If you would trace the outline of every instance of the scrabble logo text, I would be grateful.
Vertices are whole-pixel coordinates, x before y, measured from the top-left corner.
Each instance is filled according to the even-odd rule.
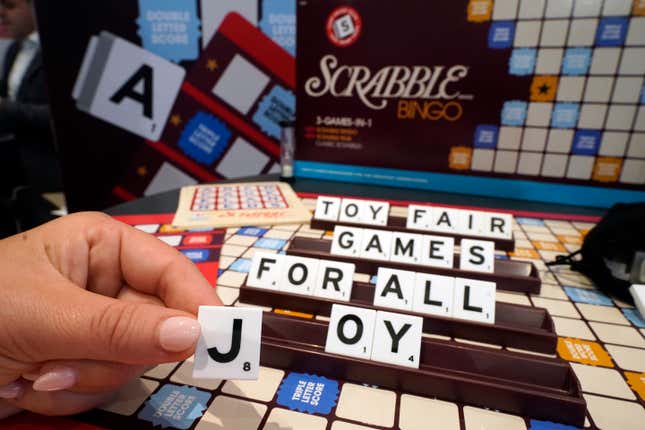
[[[311,77],[305,81],[305,92],[312,97],[321,97],[327,95],[335,97],[358,97],[364,105],[373,110],[381,110],[387,107],[390,99],[409,100],[420,99],[426,119],[454,117],[462,111],[451,105],[459,103],[441,103],[440,116],[436,104],[429,104],[425,109],[423,100],[440,100],[449,101],[457,99],[472,99],[472,95],[463,95],[459,90],[457,84],[468,76],[469,69],[463,65],[455,65],[448,67],[443,65],[431,66],[416,65],[412,66],[396,65],[386,66],[376,71],[362,65],[351,66],[341,65],[335,55],[325,55],[320,61],[320,76]]]

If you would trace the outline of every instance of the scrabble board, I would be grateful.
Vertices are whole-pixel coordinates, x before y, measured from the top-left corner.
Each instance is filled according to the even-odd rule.
[[[420,396],[364,383],[359,379],[350,381],[334,378],[323,372],[303,373],[280,367],[261,367],[258,381],[196,380],[192,378],[192,360],[181,363],[164,364],[148,372],[124,390],[114,402],[100,409],[70,418],[47,418],[26,414],[1,423],[0,429],[18,428],[19,423],[35,429],[157,428],[208,429],[318,429],[323,430],[400,429],[571,429],[576,428],[471,405]],[[563,266],[545,266],[557,255],[577,250],[597,219],[585,216],[567,216],[523,211],[515,213],[513,224],[515,251],[497,251],[496,259],[530,261],[539,271],[542,282],[540,294],[497,292],[497,302],[546,309],[553,320],[557,337],[557,357],[569,361],[579,381],[587,407],[584,429],[634,429],[645,424],[645,322],[632,307],[601,294],[586,277]],[[216,291],[227,306],[248,306],[240,301],[240,291],[244,286],[255,252],[281,253],[297,238],[332,240],[330,231],[313,229],[308,225],[293,224],[274,226],[248,226],[221,231],[223,238],[217,270]],[[124,221],[157,235],[172,235],[172,214],[119,217]],[[432,339],[486,351],[502,351],[531,360],[542,360],[544,355],[460,338],[452,339],[436,335]],[[265,317],[288,316],[294,328],[301,323],[326,322],[326,317],[289,310],[265,307]],[[409,203],[392,201],[390,214],[405,217]],[[317,195],[299,194],[307,209],[314,210]],[[212,234],[204,231],[181,233],[180,247],[190,237]],[[356,273],[355,282],[369,283],[374,280],[368,274]],[[271,361],[280,362],[280,356],[273,356]]]

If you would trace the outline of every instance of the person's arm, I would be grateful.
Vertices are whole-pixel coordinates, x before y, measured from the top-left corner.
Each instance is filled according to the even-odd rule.
[[[98,213],[84,213],[67,216],[0,242],[0,386],[0,418],[24,409],[47,415],[73,414],[94,407],[110,398],[114,392],[150,367],[160,363],[181,361],[193,354],[200,330],[196,317],[199,305],[222,305],[215,291],[193,263],[179,252],[152,236]]]

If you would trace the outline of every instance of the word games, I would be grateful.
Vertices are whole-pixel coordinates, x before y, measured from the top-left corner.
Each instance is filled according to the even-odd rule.
[[[454,265],[454,252],[455,248],[454,239],[449,237],[415,234],[340,226],[336,226],[331,247],[331,253],[337,255],[425,266],[453,269]],[[459,267],[463,270],[494,273],[494,242],[468,239],[462,239]]]
[[[191,186],[182,188],[177,211],[172,224],[183,227],[229,227],[251,225],[286,224],[307,222],[311,217],[310,213],[304,206],[289,185],[281,182],[253,183]]]

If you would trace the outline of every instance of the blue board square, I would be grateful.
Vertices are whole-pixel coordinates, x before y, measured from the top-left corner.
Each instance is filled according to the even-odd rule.
[[[504,125],[515,126],[519,126],[523,125],[526,119],[528,103],[527,102],[519,101],[508,101],[504,103],[502,112],[501,123]]]
[[[644,85],[641,92],[640,102],[641,104],[645,104],[645,85]]]
[[[496,21],[491,24],[488,36],[488,47],[494,49],[501,49],[510,48],[513,44],[515,32],[515,23],[512,21]]]
[[[268,229],[261,228],[255,227],[242,227],[237,233],[237,234],[242,235],[256,237],[260,237],[264,235],[268,230]]]
[[[575,103],[555,103],[552,114],[551,125],[554,128],[574,128],[578,122],[579,114],[579,105]]]
[[[546,421],[530,420],[530,430],[580,430],[580,428],[568,425],[557,423],[550,422]]]
[[[545,226],[545,224],[543,220],[535,218],[520,217],[516,217],[516,219],[517,223],[521,225],[540,226]]]
[[[521,48],[519,49],[514,49],[509,60],[509,73],[512,75],[522,76],[533,75],[536,62],[537,53],[536,49],[528,48]]]
[[[624,17],[612,17],[601,19],[597,29],[595,44],[597,46],[620,46],[624,45],[625,40],[629,23],[628,18]]]
[[[187,257],[193,262],[196,263],[207,261],[210,256],[210,251],[207,249],[185,249],[180,252]]]
[[[252,261],[249,259],[239,258],[231,264],[229,268],[234,271],[238,272],[247,273],[250,271]]]
[[[193,425],[194,421],[201,417],[206,409],[211,396],[209,392],[198,390],[193,387],[170,384],[165,384],[154,394],[147,400],[143,409],[138,413],[137,417],[142,420],[150,422],[154,426],[160,426],[160,428],[169,428],[188,429]],[[180,411],[183,413],[176,413]]]
[[[572,153],[578,155],[596,155],[599,150],[601,139],[601,132],[594,130],[579,130],[575,133],[573,142]]]
[[[591,60],[591,49],[585,48],[570,48],[565,51],[562,63],[562,75],[582,75],[586,74],[590,66]]]
[[[277,395],[277,404],[291,409],[311,414],[329,414],[336,405],[338,400],[339,390],[339,382],[315,375],[296,373],[290,373],[282,382]]]
[[[478,125],[475,132],[474,145],[475,148],[486,148],[491,149],[497,147],[498,137],[498,127],[493,125]]]
[[[633,324],[637,327],[643,329],[641,328],[645,328],[645,320],[640,314],[638,310],[633,308],[625,308],[627,309],[622,309],[622,311],[626,318]]]
[[[286,240],[267,238],[262,238],[255,241],[254,247],[266,249],[278,250],[282,249],[285,245],[287,241]]]
[[[593,289],[564,286],[563,288],[572,301],[579,303],[583,303],[588,304],[606,306],[613,306],[613,302],[609,297],[602,293],[598,291]]]

